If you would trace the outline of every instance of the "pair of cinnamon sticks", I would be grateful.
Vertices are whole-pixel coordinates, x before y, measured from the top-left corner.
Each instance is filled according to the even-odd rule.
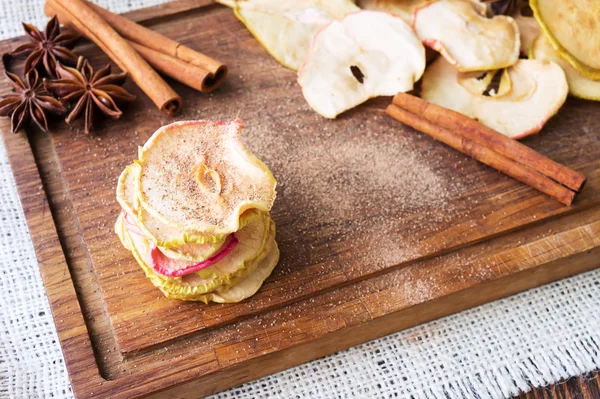
[[[133,80],[152,100],[158,108],[173,116],[182,109],[182,99],[160,76],[157,71],[202,92],[211,92],[221,84],[227,73],[227,66],[207,56],[125,18],[110,12],[86,0],[46,0],[45,13],[49,16],[57,15],[61,23],[79,32],[98,45],[122,70],[127,72]]]
[[[585,176],[540,154],[528,147],[464,115],[405,93],[398,93],[386,110],[388,115],[452,147],[457,150],[546,194],[569,206],[585,183]]]

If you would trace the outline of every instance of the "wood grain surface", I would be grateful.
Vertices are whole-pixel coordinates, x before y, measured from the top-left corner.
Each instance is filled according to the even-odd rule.
[[[585,375],[577,377],[573,377],[545,387],[537,387],[528,392],[518,396],[517,399],[600,399],[600,372],[596,371]]]
[[[241,304],[209,305],[168,300],[148,282],[130,254],[122,248],[112,228],[119,211],[115,198],[116,181],[123,168],[136,157],[136,149],[159,127],[175,120],[155,110],[152,102],[130,83],[125,86],[139,97],[118,122],[99,122],[93,135],[82,135],[78,126],[55,122],[52,135],[32,130],[25,134],[10,135],[10,121],[0,120],[0,126],[35,248],[76,397],[126,398],[147,395],[184,398],[202,396],[436,318],[600,266],[600,124],[598,103],[570,100],[540,135],[524,142],[553,159],[586,174],[589,183],[570,208],[500,174],[385,116],[389,98],[374,99],[333,121],[319,117],[305,103],[293,72],[275,62],[228,9],[207,1],[184,1],[129,13],[129,17],[228,64],[231,72],[218,91],[207,96],[171,81],[186,107],[176,120],[195,119],[245,120],[244,140],[251,149],[270,166],[279,182],[279,195],[272,213],[282,254],[280,263],[258,294]],[[109,61],[94,45],[86,42],[75,49],[98,67]],[[19,38],[0,43],[2,53],[25,41]],[[1,80],[1,95],[9,91],[6,81]]]

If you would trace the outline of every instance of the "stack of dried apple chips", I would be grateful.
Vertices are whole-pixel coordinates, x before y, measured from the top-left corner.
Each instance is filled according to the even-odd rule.
[[[176,122],[161,128],[139,150],[139,159],[127,166],[121,175],[117,189],[117,199],[123,210],[114,227],[125,248],[131,251],[151,282],[169,298],[208,302],[238,302],[256,293],[278,262],[279,252],[275,239],[275,226],[269,213],[276,195],[276,182],[268,168],[247,150],[240,140],[239,134],[243,126],[239,120],[229,123],[202,121]]]

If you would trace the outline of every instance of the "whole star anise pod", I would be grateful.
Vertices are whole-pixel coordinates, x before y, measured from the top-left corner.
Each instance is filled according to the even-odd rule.
[[[48,130],[46,112],[51,113],[60,114],[66,111],[64,107],[57,99],[53,97],[47,92],[39,78],[38,72],[34,69],[25,75],[24,82],[16,75],[9,72],[5,72],[10,84],[13,88],[15,94],[6,96],[0,101],[0,116],[11,116],[11,132],[15,133],[23,127],[26,123],[32,119],[38,127],[44,131]]]
[[[23,23],[24,30],[31,40],[31,42],[20,46],[10,54],[15,55],[28,54],[25,64],[24,69],[25,74],[43,64],[43,66],[48,76],[55,77],[55,69],[58,61],[65,64],[74,65],[77,61],[77,56],[70,51],[70,50],[81,36],[71,32],[61,32],[59,21],[55,15],[48,23],[44,32],[42,33],[34,26],[29,24]]]
[[[114,119],[121,117],[122,113],[116,104],[133,101],[137,98],[119,86],[125,81],[127,73],[111,74],[111,68],[110,64],[95,72],[84,57],[80,57],[76,68],[68,67],[58,64],[56,70],[59,80],[44,80],[47,90],[59,97],[63,103],[76,103],[66,120],[69,124],[84,114],[85,118],[84,131],[87,135],[92,128],[95,108],[99,109],[102,113]]]

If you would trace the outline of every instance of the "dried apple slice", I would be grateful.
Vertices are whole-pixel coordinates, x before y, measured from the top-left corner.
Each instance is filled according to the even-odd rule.
[[[199,233],[186,233],[186,241],[181,239],[182,232],[162,223],[150,215],[140,206],[136,191],[134,189],[134,181],[138,178],[141,168],[139,164],[135,163],[126,167],[120,176],[117,187],[117,200],[126,214],[125,219],[128,230],[141,234],[167,256],[175,260],[200,262],[213,256],[225,243],[227,236],[217,239],[213,236]],[[259,217],[258,212],[253,214],[248,213],[242,216],[241,227],[246,225]],[[154,236],[151,231],[155,232]]]
[[[518,8],[512,16],[517,24],[519,29],[520,41],[520,53],[526,56],[528,55],[532,44],[535,39],[541,34],[541,30],[539,25],[536,19],[532,16],[527,16],[523,15],[523,8]]]
[[[548,40],[544,35],[540,35],[533,43],[530,54],[530,58],[551,61],[555,62],[562,68],[565,73],[569,88],[569,93],[573,96],[589,100],[600,101],[600,81],[592,80],[581,74],[564,59],[560,55],[552,46]]]
[[[163,224],[180,231],[180,240],[189,243],[187,233],[218,237],[220,241],[227,235],[239,230],[243,213],[255,211],[269,212],[275,198],[275,179],[267,167],[246,149],[239,136],[243,126],[239,120],[230,123],[202,121],[183,121],[165,126],[156,131],[139,152],[140,173],[134,184],[142,208]],[[142,217],[142,222],[153,236],[159,234],[158,227],[150,225]]]
[[[417,6],[422,5],[426,0],[358,0],[357,4],[361,9],[378,11],[387,12],[402,18],[409,26],[411,23],[413,13]],[[435,58],[438,54],[438,52],[426,46],[425,51],[426,62],[429,62]]]
[[[216,0],[220,3],[233,8],[236,16],[248,29],[274,58],[283,65],[294,70],[298,69],[305,58],[309,48],[312,37],[324,26],[334,19],[340,18],[348,13],[360,10],[351,0],[314,0],[292,1],[270,0]]]
[[[357,5],[362,9],[380,11],[391,13],[396,15],[403,19],[406,23],[410,24],[413,12],[416,7],[424,3],[427,0],[358,0]]]
[[[306,100],[315,111],[328,118],[334,118],[341,113],[358,105],[372,97],[390,95],[411,90],[414,84],[422,76],[425,66],[425,53],[424,48],[409,26],[400,18],[387,13],[372,11],[361,11],[347,15],[342,19],[333,21],[315,36],[306,60],[298,72],[298,80]]]
[[[152,283],[158,288],[169,298],[189,300],[203,300],[202,295],[213,291],[221,287],[224,291],[233,284],[242,280],[254,271],[268,255],[267,245],[275,239],[274,223],[267,217],[260,221],[254,222],[238,232],[240,242],[226,257],[208,268],[184,276],[172,277],[163,275],[154,271],[152,265],[152,245],[143,236],[130,233],[124,226],[122,215],[118,218],[115,229],[124,246],[131,251],[138,263]]]
[[[269,277],[279,260],[280,253],[277,244],[273,238],[269,243],[265,249],[266,257],[262,260],[254,271],[237,283],[230,286],[225,286],[217,289],[211,293],[205,294],[197,299],[207,303],[210,301],[221,303],[232,303],[239,302],[255,294],[261,287],[265,280]]]
[[[167,257],[158,255],[153,246],[150,246],[150,256],[148,264],[156,274],[168,277],[181,277],[181,284],[188,285],[195,285],[196,280],[218,280],[219,285],[230,283],[232,278],[240,275],[241,269],[248,267],[247,263],[257,258],[263,251],[270,233],[271,221],[269,217],[265,215],[261,219],[249,224],[236,233],[236,243],[222,256],[216,255],[214,261],[207,266],[197,267],[200,265],[193,262],[175,261]]]
[[[600,34],[598,34],[600,27],[600,1],[596,0],[531,0],[530,5],[539,24],[548,39],[561,56],[571,64],[581,74],[593,80],[600,80]]]
[[[426,100],[464,114],[505,135],[517,139],[539,132],[546,122],[555,114],[565,101],[568,93],[568,87],[564,72],[558,65],[552,62],[536,60],[520,60],[507,70],[511,88],[509,92],[499,97],[482,96],[482,92],[469,90],[477,87],[477,84],[467,84],[464,79],[477,79],[476,76],[461,74],[443,58],[438,58],[426,71],[423,77],[421,88],[421,97]]]
[[[511,17],[503,16],[496,16],[489,18],[485,17],[486,8],[484,4],[480,4],[467,0],[434,0],[423,4],[415,9],[412,24],[414,30],[425,45],[438,51],[453,65],[461,72],[491,70],[504,68],[514,64],[518,61],[520,42],[517,24]]]
[[[484,72],[472,72],[460,73],[458,77],[458,83],[475,96],[500,98],[511,92],[512,88],[512,84],[510,76],[507,69],[488,71]],[[494,86],[495,80],[500,77],[498,84]]]

